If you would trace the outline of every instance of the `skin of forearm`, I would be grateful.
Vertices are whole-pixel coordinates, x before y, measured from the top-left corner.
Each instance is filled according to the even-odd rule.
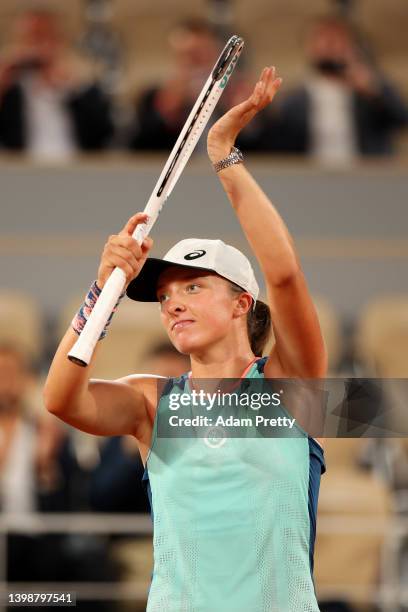
[[[292,238],[282,218],[272,203],[245,167],[241,164],[237,164],[223,170],[218,173],[219,178],[243,229],[244,233],[256,256],[267,282],[273,285],[279,285],[284,283],[298,272],[300,267],[298,258]]]
[[[70,350],[74,345],[78,337],[76,333],[70,328],[69,328],[60,343],[51,365],[44,388],[44,400],[46,408],[51,412],[58,415],[72,411],[75,411],[75,407],[84,400],[89,392],[88,388],[90,376],[97,351],[95,350],[90,364],[86,367],[82,367],[75,364],[68,360],[67,355]]]

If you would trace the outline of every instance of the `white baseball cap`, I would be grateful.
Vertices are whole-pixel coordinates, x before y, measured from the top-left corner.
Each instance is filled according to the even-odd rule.
[[[148,258],[142,268],[139,274],[129,285],[126,292],[128,297],[137,301],[151,302],[157,301],[156,288],[159,275],[166,269],[174,265],[189,267],[213,271],[247,291],[253,298],[255,303],[259,294],[259,288],[251,265],[246,256],[233,246],[225,244],[222,240],[214,240],[195,238],[181,240],[165,254],[164,259]]]

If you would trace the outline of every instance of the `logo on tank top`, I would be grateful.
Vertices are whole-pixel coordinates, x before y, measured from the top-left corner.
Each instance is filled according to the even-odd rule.
[[[213,448],[219,448],[224,445],[227,439],[226,431],[223,427],[219,426],[213,426],[208,429],[204,438],[204,442],[208,447]]]
[[[196,250],[198,251],[194,251],[184,256],[184,259],[189,260],[193,260],[201,257],[205,255],[207,251],[203,250]]]

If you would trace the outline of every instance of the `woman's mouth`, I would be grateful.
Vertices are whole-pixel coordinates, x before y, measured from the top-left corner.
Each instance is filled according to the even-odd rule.
[[[182,321],[177,321],[173,324],[172,329],[172,331],[176,331],[181,330],[187,327],[193,323],[195,322],[192,320],[180,320]]]

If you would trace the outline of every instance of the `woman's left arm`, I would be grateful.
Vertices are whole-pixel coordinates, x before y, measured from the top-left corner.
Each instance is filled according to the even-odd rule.
[[[271,377],[325,377],[327,368],[327,357],[315,308],[311,298],[293,241],[282,218],[267,196],[242,164],[237,164],[221,170],[218,175],[223,186],[263,272],[266,283],[276,343],[265,367],[265,375]],[[208,135],[207,146],[210,159],[214,163],[228,156],[238,134],[256,114],[272,101],[281,84],[281,79],[275,77],[275,68],[265,68],[252,94],[247,100],[231,109],[212,127]]]

